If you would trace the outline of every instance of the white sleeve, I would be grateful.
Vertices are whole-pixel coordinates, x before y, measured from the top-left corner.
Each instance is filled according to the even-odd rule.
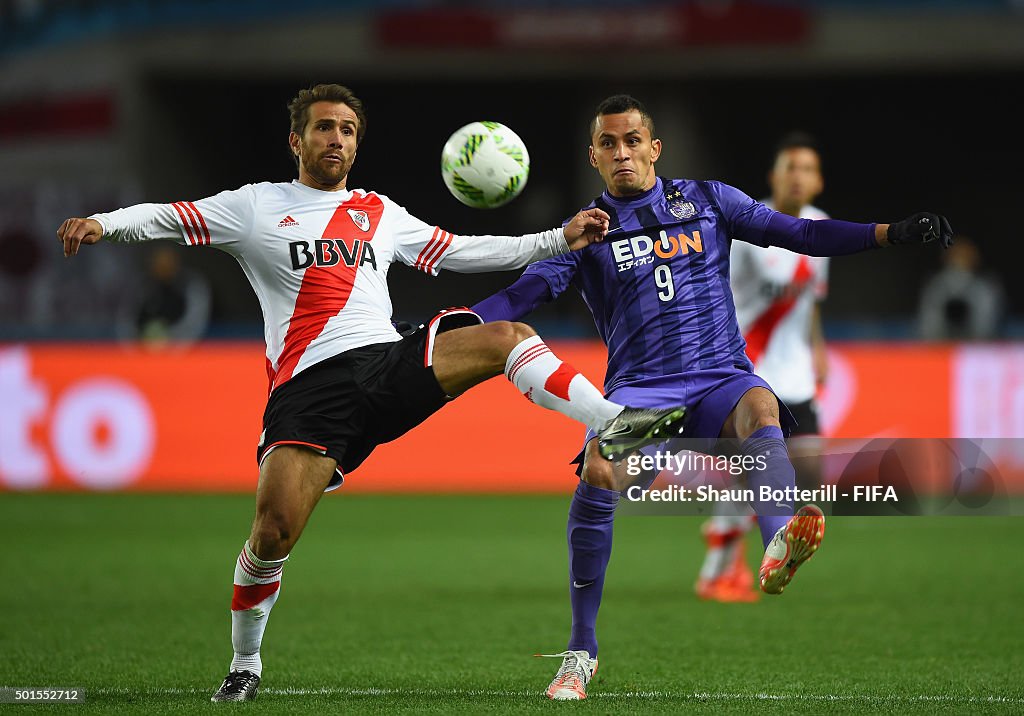
[[[828,275],[829,257],[813,257],[811,260],[815,270],[812,284],[813,294],[816,301],[823,301],[827,298],[828,290]],[[808,217],[816,220],[829,219],[830,217],[827,213],[816,207],[812,206],[808,208]]]
[[[90,216],[101,224],[104,238],[116,242],[131,242],[158,239],[172,240],[185,245],[212,245],[229,251],[249,233],[253,220],[254,192],[251,184],[237,190],[221,192],[215,196],[195,201],[184,201],[167,204],[146,203]]]
[[[569,249],[561,228],[519,236],[470,236],[456,235],[415,218],[402,207],[389,201],[389,208],[395,211],[394,238],[397,258],[406,264],[431,275],[437,275],[442,268],[463,273],[470,273],[516,269],[535,261],[566,253]]]
[[[817,301],[822,301],[827,298],[828,290],[828,271],[829,261],[828,257],[816,257],[812,260],[817,264],[815,274],[813,288],[814,296]]]
[[[756,277],[752,260],[752,252],[757,248],[745,242],[733,240],[730,251],[730,283],[734,294],[738,287],[755,279]]]

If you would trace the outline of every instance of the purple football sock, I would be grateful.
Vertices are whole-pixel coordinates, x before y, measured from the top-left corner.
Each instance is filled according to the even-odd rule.
[[[795,471],[789,457],[783,434],[779,427],[769,426],[758,429],[742,443],[742,454],[754,457],[757,466],[747,472],[749,488],[753,490],[755,499],[751,504],[757,514],[757,519],[765,548],[779,528],[785,525],[794,513],[794,502],[791,495],[795,487]],[[789,489],[789,494],[783,496],[782,500],[771,499],[761,500],[761,486],[771,487],[773,491]]]
[[[596,621],[612,546],[614,513],[620,497],[618,492],[593,486],[581,480],[570,505],[567,530],[569,554],[569,585],[572,614],[572,629],[568,645],[568,650],[587,650],[592,658],[597,656]]]

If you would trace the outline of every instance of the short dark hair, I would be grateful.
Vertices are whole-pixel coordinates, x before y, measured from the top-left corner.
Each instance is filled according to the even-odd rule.
[[[346,104],[355,114],[358,121],[356,132],[357,144],[361,142],[365,134],[367,121],[363,102],[347,87],[336,84],[319,84],[307,89],[300,90],[296,97],[289,102],[288,107],[290,114],[290,131],[302,136],[309,120],[308,109],[313,104],[321,101]]]
[[[592,139],[597,127],[598,118],[604,115],[624,113],[635,110],[640,114],[644,126],[647,127],[653,137],[655,133],[655,125],[652,117],[643,104],[635,98],[626,94],[617,94],[604,99],[597,107],[589,129],[589,135]]]
[[[821,153],[819,144],[816,138],[811,134],[805,131],[799,130],[795,130],[787,133],[781,137],[776,146],[775,153],[775,158],[784,151],[792,149],[805,148],[813,150],[820,155]]]

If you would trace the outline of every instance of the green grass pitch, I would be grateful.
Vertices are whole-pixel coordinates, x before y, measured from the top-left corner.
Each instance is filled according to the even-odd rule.
[[[541,696],[559,661],[531,656],[563,650],[569,627],[564,529],[568,497],[329,496],[321,503],[285,571],[283,589],[264,642],[264,681],[259,701],[239,706],[208,703],[230,659],[228,608],[234,559],[247,535],[252,506],[251,496],[4,494],[0,496],[0,686],[84,687],[88,704],[55,706],[0,706],[0,711],[134,714],[240,712],[264,714],[357,713],[709,713],[810,714],[843,713],[957,714],[1024,713],[1024,518],[832,518],[822,547],[781,597],[767,597],[755,605],[722,605],[697,602],[691,589],[703,550],[696,517],[620,517],[599,626],[601,667],[585,703],[551,703]]]

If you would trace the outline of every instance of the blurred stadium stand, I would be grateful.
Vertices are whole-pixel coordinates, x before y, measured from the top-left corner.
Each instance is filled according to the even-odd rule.
[[[349,184],[386,192],[421,218],[464,233],[521,232],[554,225],[601,188],[585,159],[585,127],[593,106],[607,94],[627,90],[649,103],[666,146],[660,173],[726,180],[758,198],[767,191],[765,176],[775,138],[796,126],[812,132],[822,140],[827,186],[818,204],[836,218],[894,220],[921,209],[947,212],[955,228],[976,238],[990,268],[1005,279],[1010,317],[1004,338],[1024,337],[1024,286],[1011,280],[1010,267],[1024,258],[1019,228],[1006,220],[1021,191],[1015,160],[1024,155],[1015,97],[1024,80],[1024,2],[1007,0],[645,3],[641,2],[372,2],[86,1],[0,0],[0,341],[46,338],[114,338],[113,315],[147,262],[150,247],[105,247],[62,263],[53,233],[62,218],[134,203],[196,198],[254,181],[288,181],[295,173],[286,148],[286,104],[298,87],[329,80],[351,85],[367,102],[370,128]],[[826,313],[829,338],[912,339],[919,287],[940,264],[935,250],[909,250],[836,259]],[[511,206],[490,212],[471,211],[448,197],[437,172],[439,149],[453,128],[482,117],[511,124],[526,139],[534,162],[528,188]],[[218,252],[182,250],[187,265],[207,276],[214,292],[210,337],[260,337],[260,308],[234,261]],[[514,279],[515,274],[425,277],[396,266],[393,283],[396,316],[416,322],[436,307],[472,303]],[[589,315],[573,296],[539,312],[533,322],[550,336],[593,336]]]

